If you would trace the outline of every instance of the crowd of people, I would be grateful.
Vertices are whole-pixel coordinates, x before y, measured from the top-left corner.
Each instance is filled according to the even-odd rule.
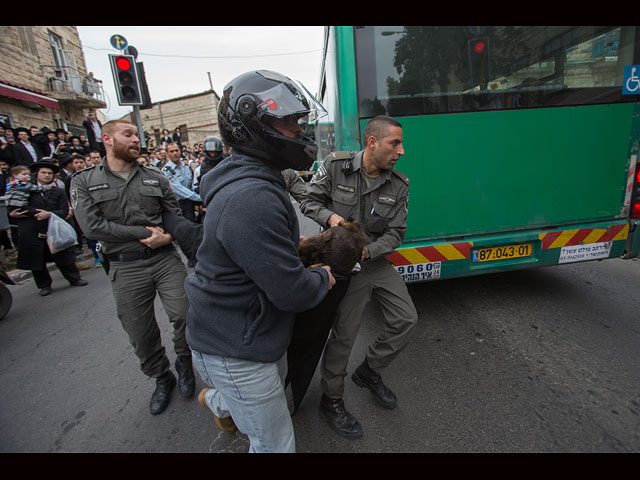
[[[53,213],[71,222],[90,246],[99,241],[101,262],[110,279],[118,317],[140,363],[140,371],[157,382],[149,404],[151,415],[159,415],[168,408],[174,388],[185,398],[195,395],[195,370],[207,385],[198,395],[198,403],[211,412],[217,425],[225,432],[241,431],[249,437],[251,452],[295,452],[295,435],[284,387],[291,384],[297,409],[319,362],[321,375],[320,414],[337,434],[354,439],[363,435],[359,421],[347,411],[343,398],[348,359],[370,298],[382,304],[384,327],[351,377],[355,384],[370,391],[374,400],[385,409],[394,409],[399,401],[382,380],[381,373],[407,345],[417,321],[417,313],[404,282],[385,257],[404,241],[410,181],[393,167],[404,153],[401,124],[385,116],[373,118],[364,130],[364,149],[359,152],[333,152],[308,184],[297,173],[309,169],[318,150],[314,138],[305,134],[305,122],[314,114],[314,100],[283,74],[262,70],[242,74],[227,85],[217,113],[222,139],[211,137],[190,150],[181,145],[179,133],[163,132],[160,146],[142,151],[137,125],[120,119],[102,125],[92,116],[86,120],[87,137],[72,138],[65,132],[4,128],[1,160],[8,169],[5,198],[9,218],[16,221],[18,236],[18,267],[32,270],[41,295],[51,294],[51,280],[44,261],[53,259],[71,285],[84,286],[70,248],[53,254],[46,244],[46,221]],[[173,328],[176,378],[162,340],[153,309],[158,294]],[[308,239],[302,239],[291,195],[299,202],[301,212],[318,223],[324,231]],[[189,275],[176,248],[180,248],[194,269]]]
[[[106,152],[101,139],[101,125],[94,112],[90,110],[84,123],[86,135],[74,135],[70,132],[60,128],[52,130],[48,127],[13,127],[0,123],[0,196],[5,202],[0,201],[0,249],[11,249],[19,245],[17,219],[11,213],[19,205],[5,196],[30,195],[29,187],[22,183],[28,176],[36,183],[37,172],[36,168],[41,162],[52,163],[54,170],[52,186],[56,186],[65,190],[69,206],[68,211],[63,217],[76,229],[78,245],[73,249],[77,257],[85,244],[93,251],[96,268],[101,266],[101,260],[96,250],[97,242],[84,236],[75,219],[70,204],[70,181],[74,172],[100,164]],[[141,149],[138,162],[142,165],[156,168],[169,177],[184,216],[193,221],[201,222],[204,215],[198,191],[199,180],[202,175],[226,157],[223,144],[217,137],[209,137],[204,143],[197,143],[191,147],[182,144],[179,127],[172,136],[164,129],[159,146]],[[76,268],[80,270],[91,268],[79,262],[75,262]],[[48,288],[41,293],[48,295]],[[18,181],[18,177],[24,177],[23,181]]]

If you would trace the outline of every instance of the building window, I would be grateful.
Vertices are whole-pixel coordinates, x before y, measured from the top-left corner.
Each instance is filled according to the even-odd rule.
[[[17,26],[19,36],[23,52],[26,52],[32,55],[37,55],[33,34],[33,26]]]
[[[188,135],[187,125],[185,124],[183,124],[178,126],[180,130],[181,140],[182,144],[186,144],[184,143],[187,142],[189,138]]]

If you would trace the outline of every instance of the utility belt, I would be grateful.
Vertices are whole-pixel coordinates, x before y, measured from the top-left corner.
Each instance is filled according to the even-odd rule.
[[[164,246],[154,249],[147,247],[143,249],[133,252],[116,253],[108,254],[103,254],[104,258],[106,258],[109,262],[116,261],[125,262],[139,260],[144,259],[148,259],[160,253],[172,250],[174,249],[173,243],[168,245]]]

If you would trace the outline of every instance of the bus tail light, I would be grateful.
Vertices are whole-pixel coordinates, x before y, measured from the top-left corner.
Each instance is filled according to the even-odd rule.
[[[640,162],[636,166],[636,172],[631,201],[631,209],[630,214],[631,218],[636,219],[640,219]]]

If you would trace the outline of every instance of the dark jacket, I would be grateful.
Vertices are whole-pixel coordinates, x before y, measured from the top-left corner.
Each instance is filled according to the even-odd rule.
[[[20,140],[17,139],[15,144],[11,144],[7,146],[8,152],[12,158],[13,162],[11,163],[11,167],[21,165],[28,166],[35,162],[33,158],[27,149]],[[42,153],[37,145],[30,142],[33,147],[36,154],[38,161],[43,157]]]
[[[39,133],[32,136],[30,139],[31,144],[35,147],[35,149],[39,156],[46,157],[50,157],[54,154],[51,150],[50,142],[47,133]]]
[[[181,137],[181,135],[176,132],[172,134],[172,138],[173,142],[177,143],[180,148],[182,148]]]
[[[91,150],[100,151],[93,128],[92,123],[87,119],[82,124],[85,129],[86,133],[86,138],[89,143]],[[100,121],[96,121],[101,129],[102,125]]]
[[[305,269],[298,256],[299,228],[295,210],[285,190],[284,180],[263,163],[243,155],[236,153],[216,167],[216,174],[203,177],[201,188],[203,202],[207,206],[202,243],[198,250],[195,270],[184,283],[190,306],[187,321],[187,341],[192,348],[203,353],[261,362],[272,362],[281,358],[286,352],[292,330],[295,313],[314,307],[324,298],[328,290],[328,274],[323,268]]]
[[[27,208],[19,210],[29,210],[30,218],[14,218],[15,222],[18,227],[18,251],[17,268],[25,270],[37,270],[41,267],[44,253],[43,248],[43,244],[47,238],[38,236],[47,234],[49,220],[38,220],[33,217],[36,209],[40,209],[52,212],[63,219],[67,216],[69,208],[67,198],[63,189],[55,187],[45,192],[39,193],[32,193],[28,203]]]

